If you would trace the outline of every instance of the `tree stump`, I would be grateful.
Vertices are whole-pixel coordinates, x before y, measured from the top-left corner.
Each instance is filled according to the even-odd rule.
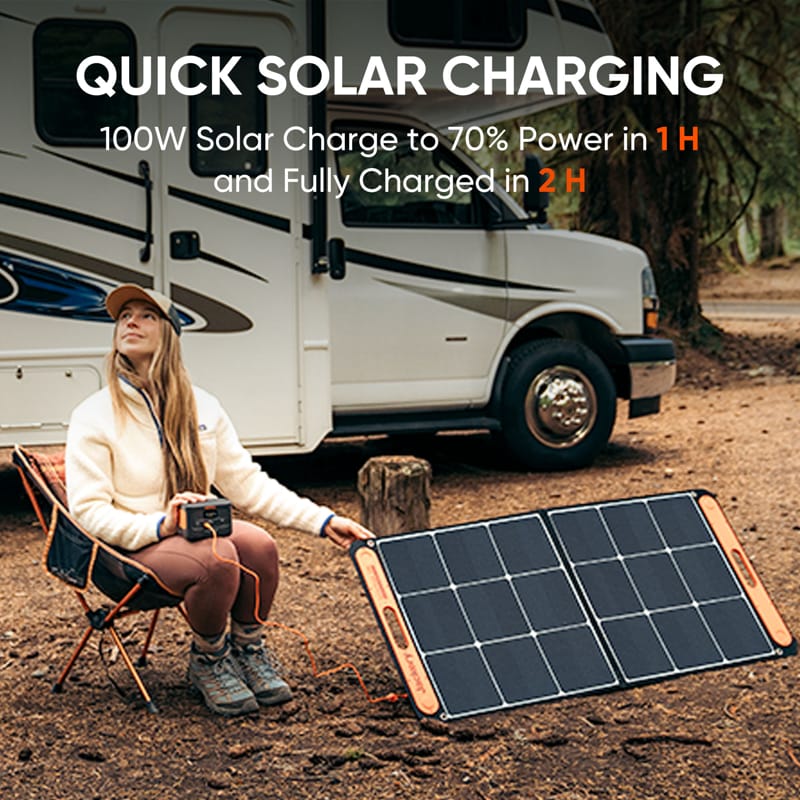
[[[361,500],[361,520],[364,525],[378,536],[429,528],[431,466],[426,460],[410,456],[380,456],[370,458],[358,472],[358,490]]]

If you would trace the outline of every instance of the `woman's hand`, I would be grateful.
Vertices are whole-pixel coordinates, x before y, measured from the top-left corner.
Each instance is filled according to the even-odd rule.
[[[171,498],[168,504],[165,517],[161,523],[159,530],[159,535],[162,539],[175,534],[177,530],[179,511],[180,507],[186,503],[202,502],[210,496],[192,492],[179,492]]]
[[[343,548],[347,548],[355,541],[375,538],[373,533],[358,523],[348,518],[337,516],[333,516],[326,525],[323,531],[326,536],[337,545]]]

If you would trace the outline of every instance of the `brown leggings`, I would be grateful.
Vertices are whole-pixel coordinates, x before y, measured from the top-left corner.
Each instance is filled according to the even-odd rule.
[[[152,570],[165,585],[182,596],[192,629],[200,635],[211,637],[225,632],[229,615],[240,623],[251,624],[257,621],[255,614],[256,580],[235,565],[240,564],[259,575],[259,619],[266,620],[278,585],[279,569],[277,548],[274,540],[265,530],[243,520],[233,520],[231,536],[216,539],[216,550],[219,556],[236,563],[225,563],[214,555],[211,538],[191,542],[178,535],[171,536],[135,552],[132,557]]]

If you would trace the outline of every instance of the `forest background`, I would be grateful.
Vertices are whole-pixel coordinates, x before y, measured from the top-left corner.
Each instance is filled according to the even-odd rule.
[[[633,5],[627,0],[596,0],[594,4],[619,57],[627,61],[637,55],[653,55],[666,65],[676,53],[684,62],[695,55],[708,54],[720,60],[724,81],[719,93],[698,97],[682,86],[680,94],[598,96],[505,124],[510,129],[532,124],[547,131],[593,130],[614,132],[615,147],[608,151],[539,154],[546,166],[560,169],[585,167],[586,189],[581,193],[555,193],[549,217],[559,227],[571,227],[628,241],[646,250],[656,275],[664,324],[694,344],[707,344],[720,334],[703,317],[698,293],[702,276],[710,271],[740,269],[755,261],[786,265],[785,256],[800,250],[800,0],[641,0]],[[650,140],[646,150],[624,151],[621,132],[624,127],[645,132]],[[679,150],[677,132],[681,127],[688,132],[698,128],[698,148]],[[485,158],[501,169],[511,166],[508,155],[495,150]],[[665,151],[656,131],[664,126],[673,134]]]

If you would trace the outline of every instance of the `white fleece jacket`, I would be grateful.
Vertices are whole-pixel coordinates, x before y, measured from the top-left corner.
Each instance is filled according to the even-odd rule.
[[[157,527],[166,510],[163,496],[165,479],[160,440],[160,426],[144,393],[122,380],[121,386],[131,414],[116,420],[109,390],[105,388],[90,396],[74,410],[69,424],[66,454],[66,482],[70,510],[82,526],[110,544],[133,552],[158,540]],[[332,511],[298,496],[262,471],[241,444],[229,418],[215,397],[195,386],[194,390],[198,412],[200,444],[211,484],[237,507],[244,512],[281,526],[319,533]]]

